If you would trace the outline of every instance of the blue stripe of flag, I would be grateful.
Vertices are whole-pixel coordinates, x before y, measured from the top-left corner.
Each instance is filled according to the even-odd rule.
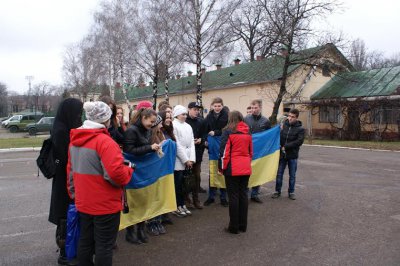
[[[136,168],[132,176],[130,183],[125,187],[128,189],[136,189],[145,187],[150,185],[156,182],[160,178],[169,174],[174,173],[175,162],[176,156],[176,144],[172,140],[168,140],[163,143],[162,148],[164,155],[161,159],[156,152],[154,152],[141,156],[136,156],[132,154],[124,153],[124,158],[136,164]]]

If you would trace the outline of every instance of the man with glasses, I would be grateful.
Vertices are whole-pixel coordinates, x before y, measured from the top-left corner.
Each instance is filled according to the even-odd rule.
[[[295,186],[297,166],[297,161],[299,154],[300,147],[303,143],[304,139],[304,128],[302,127],[302,123],[298,119],[299,114],[299,110],[295,109],[290,109],[287,120],[283,124],[281,128],[280,137],[280,145],[281,147],[279,164],[278,171],[276,179],[276,183],[275,192],[272,196],[272,198],[276,198],[280,197],[283,180],[283,175],[287,164],[288,165],[289,173],[289,187],[288,189],[289,197],[292,201],[296,199],[294,191],[295,191]]]

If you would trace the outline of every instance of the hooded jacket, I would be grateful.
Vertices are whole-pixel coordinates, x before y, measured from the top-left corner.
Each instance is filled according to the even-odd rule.
[[[224,130],[221,139],[219,159],[220,157],[219,166],[225,176],[244,176],[251,175],[252,171],[251,164],[253,153],[252,137],[249,133],[249,127],[243,122],[239,122],[236,131]]]
[[[300,146],[303,144],[304,138],[304,129],[302,125],[301,121],[297,121],[293,124],[290,124],[288,120],[286,120],[280,133],[280,143],[281,147],[285,147],[285,151],[284,154],[281,150],[281,157],[283,157],[287,159],[297,159],[299,155]]]
[[[50,202],[49,221],[56,225],[60,224],[60,219],[66,219],[67,215],[68,207],[71,201],[68,192],[66,184],[67,174],[66,170],[68,162],[68,149],[70,141],[70,130],[81,126],[82,124],[81,118],[83,104],[79,99],[69,98],[61,102],[56,115],[51,132],[51,138],[53,146],[53,156],[56,160],[56,174],[52,180],[51,198]]]
[[[102,215],[115,213],[122,210],[122,186],[129,183],[133,171],[130,167],[123,165],[123,158],[119,146],[110,136],[106,128],[87,128],[86,127],[71,130],[70,138],[69,155],[67,170],[67,184],[69,196],[75,200],[76,208],[80,212],[92,215]],[[85,121],[84,126],[88,124]]]

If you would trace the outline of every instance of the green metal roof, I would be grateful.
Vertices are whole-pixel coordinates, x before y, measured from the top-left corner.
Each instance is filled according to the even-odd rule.
[[[274,56],[260,61],[256,61],[235,65],[217,70],[207,72],[202,75],[202,87],[204,91],[235,86],[266,82],[279,80],[282,76],[282,71],[284,62],[284,58],[281,56]],[[169,93],[172,95],[196,90],[196,75],[185,77],[178,79],[169,79]],[[342,56],[335,46],[331,44],[325,45],[303,50],[291,56],[291,61],[300,62],[309,59],[317,53],[327,48],[333,48]],[[152,97],[152,86],[141,87],[143,88],[130,86],[127,89],[127,95],[129,99]],[[164,82],[158,82],[158,95],[163,95],[165,92],[165,87]],[[121,90],[116,90],[115,95],[115,99],[118,101],[122,101],[123,95]],[[299,64],[294,64],[289,67],[289,74],[301,65]]]
[[[369,97],[374,96],[388,96],[400,93],[400,66],[395,67],[376,69],[358,72],[353,72],[339,73],[322,87],[321,89],[316,92],[311,96],[311,100],[315,100],[337,98]]]

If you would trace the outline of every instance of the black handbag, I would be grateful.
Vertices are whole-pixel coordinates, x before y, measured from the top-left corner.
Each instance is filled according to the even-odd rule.
[[[183,181],[183,193],[186,194],[187,194],[193,191],[195,184],[195,177],[193,173],[192,169],[185,168],[187,169],[184,170]]]

